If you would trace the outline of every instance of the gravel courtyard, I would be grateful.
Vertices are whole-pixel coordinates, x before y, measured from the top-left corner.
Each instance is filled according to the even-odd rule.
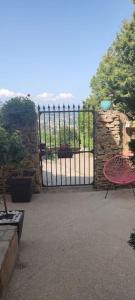
[[[135,300],[135,251],[129,246],[127,242],[131,233],[135,227],[135,198],[133,197],[132,190],[118,190],[109,192],[107,199],[104,198],[105,191],[92,191],[88,189],[66,189],[61,190],[56,190],[44,192],[34,196],[30,203],[9,203],[10,208],[25,208],[25,217],[23,234],[21,240],[18,260],[6,293],[2,300]]]

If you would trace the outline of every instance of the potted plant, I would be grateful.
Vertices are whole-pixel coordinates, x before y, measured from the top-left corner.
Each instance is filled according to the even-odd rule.
[[[9,185],[9,189],[11,196],[13,202],[30,202],[31,198],[32,198],[33,188],[33,180],[35,173],[35,169],[29,166],[29,164],[28,163],[26,167],[24,161],[21,162],[23,163],[19,163],[19,169],[17,163],[16,165],[16,171],[11,172],[10,178],[8,179]]]
[[[103,100],[102,100],[100,104],[100,108],[104,111],[106,111],[112,108],[112,103],[110,99],[105,99]]]
[[[33,154],[33,146],[31,140],[31,136],[29,142],[29,137],[27,134],[27,129],[32,130],[37,127],[37,115],[35,107],[35,103],[30,99],[30,94],[25,97],[16,97],[12,98],[4,103],[1,110],[1,123],[3,128],[4,128],[11,134],[17,130],[21,133],[21,139],[25,145],[25,149],[27,149],[27,156],[25,152],[24,158],[29,155],[29,159],[18,159],[17,156],[15,158],[16,151],[15,147],[16,146],[16,141],[12,143],[12,157],[13,159],[11,163],[13,166],[13,171],[15,168],[15,172],[12,172],[9,179],[10,191],[12,198],[12,202],[26,202],[30,201],[32,194],[33,178],[36,170],[33,170],[33,166],[28,166],[28,162],[32,160]],[[34,143],[34,152],[36,147]],[[34,166],[34,161],[33,164]]]
[[[103,99],[100,104],[100,108],[104,111],[106,111],[112,109],[113,104],[114,104],[116,99],[114,99],[115,94],[113,93],[115,92],[113,92],[109,94],[107,98],[108,99]]]
[[[9,170],[12,164],[17,163],[17,161],[21,161],[24,157],[24,147],[23,147],[19,133],[15,132],[10,135],[8,133],[4,128],[0,127],[0,164],[1,182],[1,186],[2,198],[4,206],[4,210],[0,211],[0,224],[4,225],[6,224],[17,225],[19,239],[20,239],[22,228],[24,215],[24,211],[23,210],[15,211],[17,210],[10,211],[7,209],[6,192],[7,178]]]
[[[58,150],[58,158],[72,158],[73,154],[73,153],[72,149],[71,149],[69,144],[61,144]]]

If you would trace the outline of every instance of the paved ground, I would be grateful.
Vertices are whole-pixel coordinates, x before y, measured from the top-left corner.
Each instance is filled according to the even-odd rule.
[[[85,190],[81,191],[77,189],[75,190],[66,190],[63,192],[47,192],[39,195],[35,195],[31,203],[23,204],[11,204],[12,207],[25,208],[26,213],[25,217],[24,228],[18,261],[15,269],[4,300],[135,300],[135,251],[126,243],[135,225],[135,199],[132,194],[132,190],[124,190],[110,191],[107,199],[104,199],[105,192],[101,191],[97,192]]]
[[[73,158],[65,158],[61,159],[55,158],[57,159],[49,160],[43,159],[43,178],[44,184],[49,186],[49,185],[53,186],[58,185],[62,185],[89,184],[93,182],[93,158],[92,154],[88,153],[81,153],[79,154],[75,154],[74,153]]]

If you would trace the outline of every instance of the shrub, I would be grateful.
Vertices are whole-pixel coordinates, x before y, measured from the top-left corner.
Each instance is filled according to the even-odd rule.
[[[0,169],[1,173],[2,189],[2,197],[6,214],[8,214],[6,202],[6,173],[8,168],[12,165],[16,166],[14,167],[19,167],[20,164],[23,159],[24,159],[25,155],[25,151],[19,132],[15,132],[11,134],[8,133],[4,128],[0,127]]]
[[[13,132],[14,130],[19,129],[23,127],[28,126],[30,127],[36,124],[37,118],[37,116],[34,102],[29,99],[31,98],[27,97],[14,97],[16,98],[12,98],[9,100],[2,106],[1,111],[1,122],[2,126],[10,132]]]

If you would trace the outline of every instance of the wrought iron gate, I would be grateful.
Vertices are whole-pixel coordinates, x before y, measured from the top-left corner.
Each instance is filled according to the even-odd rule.
[[[74,105],[71,107],[68,105],[67,107],[63,106],[53,107],[48,106],[47,109],[44,105],[42,109],[38,106],[39,126],[39,143],[40,157],[42,177],[42,182],[43,186],[65,186],[84,185],[88,185],[93,184],[94,180],[94,136],[95,110],[88,107],[84,107],[77,106],[77,109]]]

